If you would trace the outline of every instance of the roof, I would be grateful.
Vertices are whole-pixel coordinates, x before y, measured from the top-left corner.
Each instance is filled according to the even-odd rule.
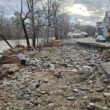
[[[109,18],[110,16],[110,11],[107,11],[106,14]]]
[[[105,15],[104,20],[104,22],[106,18],[109,17],[110,17],[110,11],[107,11]]]

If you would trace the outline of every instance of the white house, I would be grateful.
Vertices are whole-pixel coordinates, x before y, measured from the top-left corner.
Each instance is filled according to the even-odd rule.
[[[87,37],[88,37],[88,36],[87,32],[75,31],[74,32],[70,32],[68,33],[68,37],[73,38],[74,38]]]
[[[97,27],[102,33],[105,37],[108,37],[108,32],[110,28],[110,11],[107,11],[104,18],[102,22],[97,22],[96,25]],[[100,32],[99,33],[100,35]]]
[[[81,37],[81,33],[79,32],[69,32],[68,35],[68,37],[73,38],[77,37]]]

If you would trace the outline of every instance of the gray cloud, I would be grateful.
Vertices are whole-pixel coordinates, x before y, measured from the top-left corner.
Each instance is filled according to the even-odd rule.
[[[69,15],[70,13],[71,19],[71,20],[75,21],[77,21],[73,19],[78,19],[84,23],[84,24],[87,23],[91,22],[91,23],[95,24],[95,22],[103,20],[105,13],[108,7],[109,10],[109,8],[110,0],[64,0],[64,4],[62,4],[66,7],[72,7],[76,4],[80,4],[86,8],[88,10],[86,10],[89,14],[90,12],[90,16],[83,16],[83,14],[79,15],[79,14],[76,13],[78,12],[68,13]],[[9,16],[13,14],[13,10],[15,10],[15,11],[20,9],[20,0],[0,0],[0,8],[4,8],[7,15],[9,15]],[[71,12],[73,11],[72,9]]]
[[[105,15],[105,12],[110,9],[108,5],[110,4],[110,0],[75,0],[74,4],[70,4],[72,5],[71,6],[75,4],[80,4],[87,8],[87,10],[90,14],[90,16],[77,15],[76,13],[78,12],[72,14],[71,16],[76,16],[74,17],[80,20],[78,21],[83,21],[81,22],[85,24],[85,23],[89,24],[88,23],[95,25],[95,22],[100,21],[102,21]],[[71,2],[72,3],[72,0],[70,0]],[[73,20],[73,17],[72,18]]]

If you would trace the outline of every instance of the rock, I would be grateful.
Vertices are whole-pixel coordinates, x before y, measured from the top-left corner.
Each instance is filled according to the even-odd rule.
[[[97,102],[101,102],[103,100],[102,97],[98,96],[96,97],[90,97],[90,101],[94,103]]]
[[[55,103],[51,103],[49,104],[48,105],[49,108],[53,108],[57,105]]]
[[[102,107],[99,109],[104,110],[108,110],[110,109],[106,107]]]
[[[92,72],[93,70],[94,69],[90,66],[83,66],[83,68],[84,70]]]
[[[49,62],[45,62],[47,63],[43,63],[43,68],[47,69],[51,68],[51,66]]]
[[[27,59],[26,65],[29,65],[36,66],[37,63],[35,59]]]
[[[54,75],[56,78],[63,78],[63,74],[62,76],[61,72],[55,72]]]
[[[77,89],[73,89],[73,92],[79,92],[79,90]]]
[[[79,71],[76,69],[72,69],[71,72],[77,73]]]
[[[44,91],[40,91],[41,94],[46,94],[46,92]]]
[[[99,87],[101,88],[97,88],[96,91],[99,92],[103,92],[105,88],[103,87]]]
[[[107,89],[110,89],[110,86],[107,86]]]
[[[35,80],[32,80],[30,86],[28,86],[32,89],[31,90],[38,88],[40,86],[40,82]]]
[[[39,102],[38,104],[38,101],[33,101],[34,106],[38,106]]]
[[[87,105],[88,110],[110,110],[106,107],[102,107],[98,105],[93,103],[89,103],[88,107]]]
[[[7,74],[13,73],[19,70],[19,66],[18,68],[17,64],[3,64],[2,67],[3,72],[5,72]]]
[[[85,91],[89,91],[91,89],[86,87],[81,87],[80,89]]]
[[[105,98],[106,97],[110,97],[110,93],[104,93]]]
[[[101,64],[102,68],[106,74],[107,77],[110,82],[110,62],[106,62]]]
[[[95,108],[95,104],[93,103],[89,103],[87,106],[88,110],[94,110]]]
[[[64,63],[60,64],[60,66],[62,66],[66,68],[68,67],[68,64]]]
[[[82,96],[84,97],[82,98],[87,100],[88,98],[88,96]]]
[[[106,49],[108,50],[103,50],[102,54],[101,55],[104,59],[109,58],[110,58],[110,49]]]
[[[19,59],[21,64],[24,65],[26,65],[26,58],[24,54],[23,53],[19,53],[16,55],[18,59]]]
[[[1,65],[0,67],[0,77],[4,76],[5,74],[4,75]]]
[[[0,79],[0,85],[4,84],[3,83],[2,79],[1,81]]]
[[[89,57],[85,58],[85,60],[90,60],[91,58],[92,57]]]
[[[103,107],[98,105],[95,105],[96,109],[99,110],[110,110],[106,107]]]
[[[91,89],[88,91],[91,93],[95,92]]]
[[[109,85],[110,81],[109,79],[103,79],[104,84],[105,83],[108,83]]]
[[[94,70],[92,67],[88,66],[84,66],[78,69],[80,70],[78,72],[81,74],[86,74],[93,73],[93,69]]]
[[[72,101],[76,99],[73,95],[72,97],[67,97],[67,100]]]
[[[45,78],[44,77],[42,81],[45,83],[48,83],[49,81],[49,79]]]

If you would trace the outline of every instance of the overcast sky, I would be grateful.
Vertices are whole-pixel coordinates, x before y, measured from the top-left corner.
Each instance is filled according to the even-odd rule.
[[[64,1],[65,5],[64,3],[65,10],[71,17],[71,21],[79,21],[84,24],[91,24],[96,25],[94,24],[98,21],[102,21],[104,17],[106,10],[110,10],[109,9],[110,0],[64,0],[65,2]],[[3,9],[5,10],[5,14],[9,17],[12,16],[13,12],[14,14],[13,10],[17,11],[18,10],[19,10],[20,5],[19,1],[21,0],[0,0],[0,9],[4,8]]]

